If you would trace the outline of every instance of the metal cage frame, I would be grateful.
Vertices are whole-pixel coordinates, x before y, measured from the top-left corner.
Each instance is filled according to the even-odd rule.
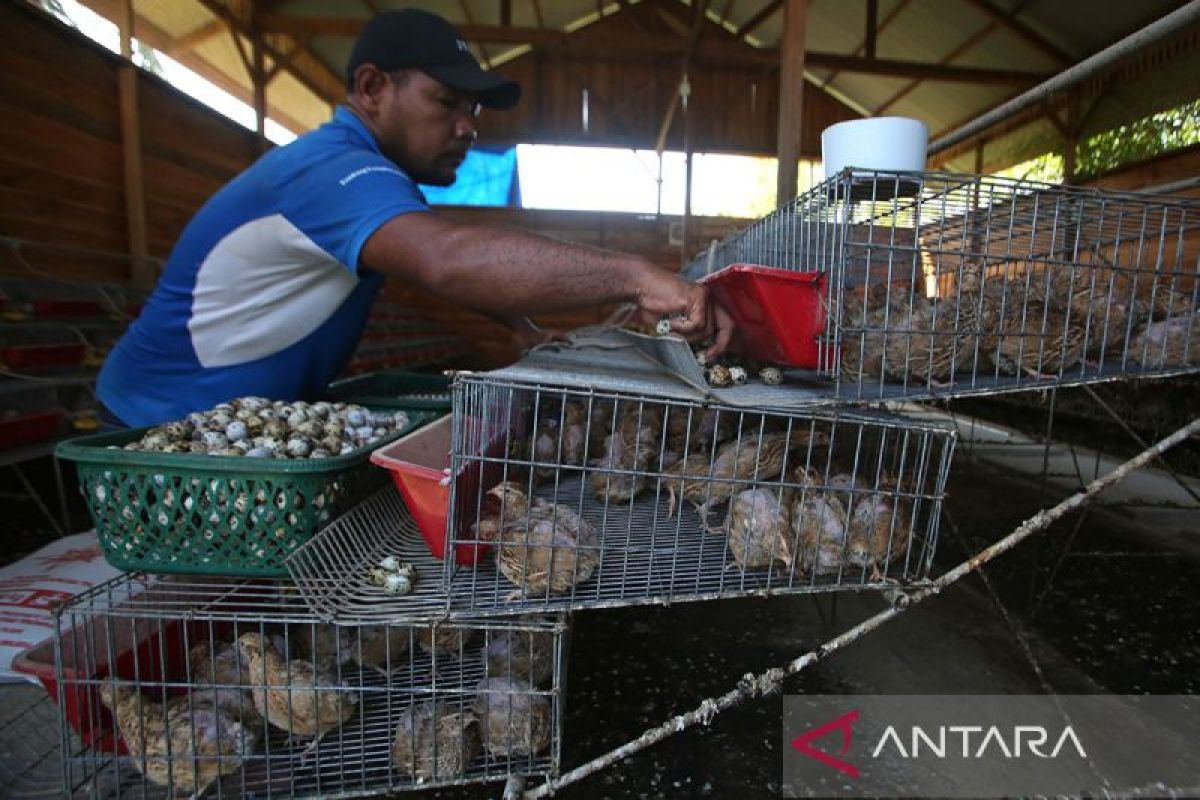
[[[529,612],[655,604],[724,598],[921,585],[928,579],[956,434],[945,422],[913,420],[871,410],[819,408],[772,412],[608,390],[527,383],[493,375],[461,375],[456,385],[446,529],[422,532],[391,489],[331,525],[288,560],[294,579],[315,611],[323,618],[362,621],[408,618],[473,618]],[[661,427],[638,445],[649,455],[630,468],[609,462],[595,444],[569,458],[563,457],[567,403],[635,409],[629,413],[666,416]],[[504,508],[492,490],[505,481],[527,496],[558,504],[550,525],[554,536],[568,536],[572,518],[583,517],[596,539],[560,539],[541,547],[524,537],[520,522],[489,541],[486,516]],[[411,594],[389,594],[369,581],[369,568],[389,554],[413,565],[418,576]],[[874,524],[881,533],[871,562],[849,560],[855,538],[835,527],[869,502],[883,510],[861,513],[855,531]],[[679,446],[676,474],[662,458],[669,430]],[[614,418],[583,434],[583,439],[609,439],[618,425]],[[743,461],[735,478],[710,471],[723,452],[726,465]],[[434,559],[424,539],[444,536],[447,559]],[[789,522],[774,533],[757,529],[772,514]],[[805,534],[790,531],[797,502],[804,510]],[[622,480],[641,485],[635,497],[617,497]],[[704,416],[712,419],[713,437],[701,445]],[[814,531],[828,516],[834,532]],[[841,555],[824,555],[818,570],[812,556],[834,550]],[[538,558],[549,565],[539,577]],[[692,506],[707,506],[706,519]],[[739,535],[715,535],[732,527]],[[669,495],[681,495],[671,509]],[[545,433],[550,441],[534,444]]]
[[[839,401],[922,399],[1092,383],[1132,376],[1170,376],[1200,370],[1200,201],[977,175],[927,172],[876,172],[846,169],[697,256],[684,270],[693,279],[738,262],[829,275],[823,341],[816,373],[834,382],[828,392]]]
[[[164,580],[132,573],[102,584],[65,603],[56,613],[54,694],[61,708],[64,797],[230,797],[348,797],[389,795],[403,790],[557,774],[560,765],[566,677],[567,621],[563,615],[492,620],[363,626],[335,625],[316,619],[292,584],[176,575]],[[268,641],[283,664],[223,658],[228,644],[249,633]],[[258,732],[218,755],[188,755],[214,732],[234,730]],[[130,750],[127,742],[134,725],[141,726],[142,753]],[[170,720],[171,744],[155,735]],[[497,715],[501,704],[510,710],[507,720]],[[225,715],[213,724],[214,705]]]

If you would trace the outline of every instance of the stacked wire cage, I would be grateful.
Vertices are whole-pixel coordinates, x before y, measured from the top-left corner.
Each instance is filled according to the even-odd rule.
[[[467,623],[334,625],[316,620],[291,583],[127,574],[80,595],[58,609],[53,677],[45,678],[62,711],[65,797],[310,797],[387,795],[403,790],[556,773],[560,757],[565,675],[566,623],[561,614]]]
[[[695,278],[737,262],[828,274],[820,375],[833,380],[839,400],[863,400],[985,393],[1107,380],[1133,375],[1166,376],[1200,369],[1200,204],[1196,201],[983,176],[931,173],[868,173],[846,170],[700,255],[685,270]]]
[[[298,585],[325,618],[381,619],[400,615],[460,618],[780,594],[920,585],[928,580],[955,437],[952,427],[937,420],[913,420],[874,410],[820,409],[767,412],[663,396],[522,382],[500,374],[463,375],[456,381],[453,429],[433,449],[449,445],[451,456],[445,475],[429,470],[448,493],[448,514],[417,514],[421,532],[394,497],[380,496],[333,524],[288,560]],[[390,552],[412,562],[420,576],[412,594],[394,595],[373,585],[369,574],[372,561]],[[430,554],[426,544],[440,541],[441,562]]]

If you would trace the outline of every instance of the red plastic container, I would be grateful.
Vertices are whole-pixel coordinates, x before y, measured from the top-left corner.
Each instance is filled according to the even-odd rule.
[[[449,515],[450,485],[449,478],[452,417],[448,415],[373,452],[369,458],[372,462],[389,470],[393,481],[413,516],[432,555],[439,559],[446,557],[447,522]],[[471,565],[488,552],[490,546],[468,542],[456,544],[454,552],[455,564]],[[469,481],[469,476],[459,476],[463,489]]]
[[[0,450],[2,450],[46,440],[57,436],[64,413],[60,408],[46,411],[0,419]]]
[[[820,339],[825,327],[824,297],[826,282],[825,273],[804,273],[757,265],[735,264],[702,278],[700,282],[708,285],[716,300],[731,313],[738,327],[735,348],[744,354],[757,359],[807,369],[817,369],[820,364]]]
[[[35,677],[43,684],[51,699],[63,708],[67,721],[80,736],[84,745],[96,751],[127,753],[115,730],[109,711],[101,704],[98,692],[101,680],[115,674],[120,679],[145,683],[184,678],[186,674],[186,657],[184,651],[184,623],[180,621],[159,625],[157,620],[142,619],[137,622],[137,641],[134,647],[134,626],[129,619],[98,620],[84,628],[77,628],[63,639],[63,671],[65,691],[59,686],[55,670],[54,638],[21,653],[13,661],[13,670]],[[197,628],[189,641],[204,641],[205,632]],[[95,666],[90,673],[78,665],[77,652],[80,659]],[[108,663],[107,654],[116,653],[115,663]]]
[[[86,353],[86,346],[81,343],[76,344],[48,344],[20,345],[0,348],[0,362],[11,368],[67,366],[78,364],[82,361]]]

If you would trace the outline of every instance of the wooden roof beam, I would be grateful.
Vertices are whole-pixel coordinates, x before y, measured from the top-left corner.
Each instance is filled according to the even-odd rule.
[[[751,33],[755,30],[768,19],[781,9],[784,0],[769,0],[761,10],[748,20],[737,30],[736,34],[739,38],[743,38]]]
[[[1053,59],[1060,65],[1074,64],[1077,59],[1071,54],[1065,51],[1032,28],[1016,19],[1016,15],[1020,10],[1009,13],[998,7],[988,0],[968,0],[971,4],[1015,33],[1039,50]]]
[[[467,24],[456,27],[466,41],[512,44],[527,44],[542,50],[613,60],[628,58],[664,58],[681,57],[687,50],[687,42],[672,35],[645,35],[630,31],[617,36],[589,36],[584,38],[572,33],[553,29]],[[861,73],[978,84],[1022,85],[1045,79],[1044,75],[1027,71],[953,66],[885,59],[869,59],[851,55],[810,51],[806,55],[806,65]],[[778,48],[759,48],[710,38],[695,50],[692,60],[698,63],[777,67],[779,63]],[[302,18],[267,15],[259,20],[265,30],[297,36],[356,36],[364,20],[352,18]]]
[[[876,37],[889,27],[892,23],[900,14],[913,0],[900,0],[876,27]],[[821,84],[822,88],[829,85],[841,72],[835,69]],[[866,53],[867,42],[865,38],[856,49],[853,54],[857,57]]]
[[[330,103],[340,102],[344,94],[344,79],[336,74],[319,58],[307,52],[302,52],[292,62],[287,71],[301,83],[318,97]],[[253,39],[250,22],[235,15],[221,0],[197,0],[216,18],[225,22],[237,33],[249,39]],[[279,49],[264,42],[264,52],[274,61],[289,61],[288,57],[279,51]],[[272,28],[259,19],[259,30],[266,32],[273,32]],[[293,34],[283,31],[301,40],[310,38],[304,34]],[[319,81],[309,72],[310,68],[321,77]],[[359,19],[360,27],[366,21]]]
[[[998,27],[1004,23],[1001,19],[993,18],[974,34],[941,59],[938,63],[947,64],[971,49],[977,44],[988,36]],[[886,111],[921,85],[922,81],[914,80],[874,110],[872,115],[881,115]],[[1013,17],[1018,14],[1034,0],[1021,0],[1007,15]]]
[[[1016,70],[978,68],[884,59],[870,59],[831,53],[808,51],[804,57],[807,65],[865,74],[875,74],[926,80],[949,82],[998,85],[1017,85],[1030,84],[1044,80],[1049,76],[1043,74]]]
[[[647,29],[639,15],[633,8],[629,0],[617,0],[621,10],[627,17],[638,31],[643,34],[648,33]]]
[[[186,67],[243,102],[250,103],[253,95],[246,87],[239,83],[204,59],[192,52],[182,52],[176,59]],[[167,53],[175,38],[139,14],[134,19],[134,33],[135,37],[157,50]],[[107,19],[116,19],[117,7],[116,0],[83,0],[83,4]],[[304,131],[307,127],[281,109],[272,108],[268,114],[287,127],[295,131]]]

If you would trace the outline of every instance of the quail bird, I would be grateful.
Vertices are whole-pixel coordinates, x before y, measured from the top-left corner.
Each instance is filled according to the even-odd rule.
[[[544,750],[550,745],[551,727],[551,707],[549,699],[523,680],[504,677],[493,677],[482,680],[478,686],[473,708],[479,722],[481,740],[485,750],[496,756],[531,756]]]
[[[141,695],[130,686],[107,682],[99,688],[100,701],[113,713],[117,728],[136,768],[155,784],[172,787],[176,793],[198,796],[223,776],[238,771],[257,745],[258,733],[221,708],[205,701],[204,697],[182,696],[172,698],[165,706]]]
[[[478,722],[470,709],[460,709],[440,700],[426,702],[407,708],[401,716],[393,737],[392,755],[394,768],[401,773],[422,780],[444,780],[462,776],[470,764],[478,758],[481,746]]]

